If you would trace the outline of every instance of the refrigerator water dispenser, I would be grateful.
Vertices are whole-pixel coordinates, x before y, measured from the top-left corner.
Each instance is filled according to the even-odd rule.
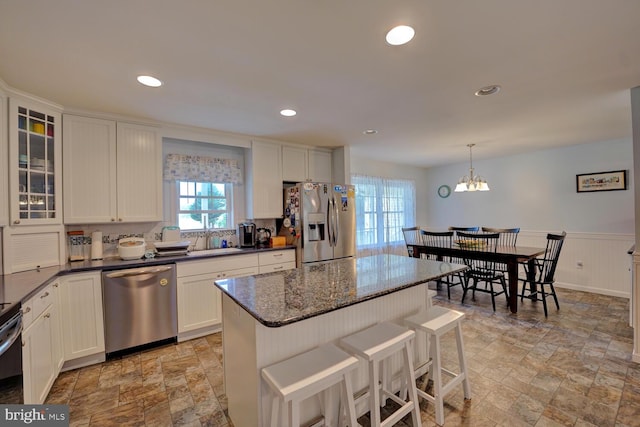
[[[324,221],[325,215],[322,213],[308,213],[307,218],[307,241],[311,242],[314,241],[321,241],[325,240],[325,225]]]

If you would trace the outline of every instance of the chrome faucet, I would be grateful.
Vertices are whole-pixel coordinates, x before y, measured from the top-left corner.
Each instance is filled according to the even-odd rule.
[[[212,249],[211,241],[212,235],[212,233],[211,228],[207,228],[207,223],[205,220],[204,227],[205,247],[205,249]]]

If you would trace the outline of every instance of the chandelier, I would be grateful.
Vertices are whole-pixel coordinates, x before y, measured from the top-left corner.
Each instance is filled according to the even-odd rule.
[[[472,148],[476,144],[466,144],[469,148],[470,156],[470,165],[469,174],[462,177],[458,182],[454,191],[456,192],[477,191],[489,191],[489,187],[485,179],[478,175],[474,175],[474,170],[472,162]]]

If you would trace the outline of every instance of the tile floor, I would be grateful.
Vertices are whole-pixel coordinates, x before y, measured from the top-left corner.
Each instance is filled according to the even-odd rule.
[[[545,319],[541,303],[523,302],[518,315],[510,315],[501,295],[497,312],[492,312],[489,294],[478,295],[475,302],[469,298],[464,306],[459,305],[461,290],[452,288],[452,300],[447,300],[446,289],[440,289],[434,303],[466,312],[463,329],[473,397],[469,402],[464,400],[461,386],[445,399],[445,418],[447,426],[640,426],[640,366],[630,361],[632,349],[632,330],[628,324],[628,303],[625,299],[559,289],[561,310],[550,309],[549,317]],[[71,426],[233,426],[232,422],[227,418],[222,369],[221,333],[206,337],[142,352],[93,366],[60,374],[46,402],[70,405]],[[443,343],[445,364],[454,370],[457,366],[454,334],[449,332]],[[421,402],[423,426],[435,426],[433,406]],[[412,425],[408,417],[397,425]],[[368,425],[366,414],[359,420]]]

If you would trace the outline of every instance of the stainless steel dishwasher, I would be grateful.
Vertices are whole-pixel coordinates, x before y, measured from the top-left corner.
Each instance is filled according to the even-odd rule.
[[[105,345],[107,354],[139,346],[177,337],[177,298],[175,264],[104,272],[102,278],[105,330]]]

